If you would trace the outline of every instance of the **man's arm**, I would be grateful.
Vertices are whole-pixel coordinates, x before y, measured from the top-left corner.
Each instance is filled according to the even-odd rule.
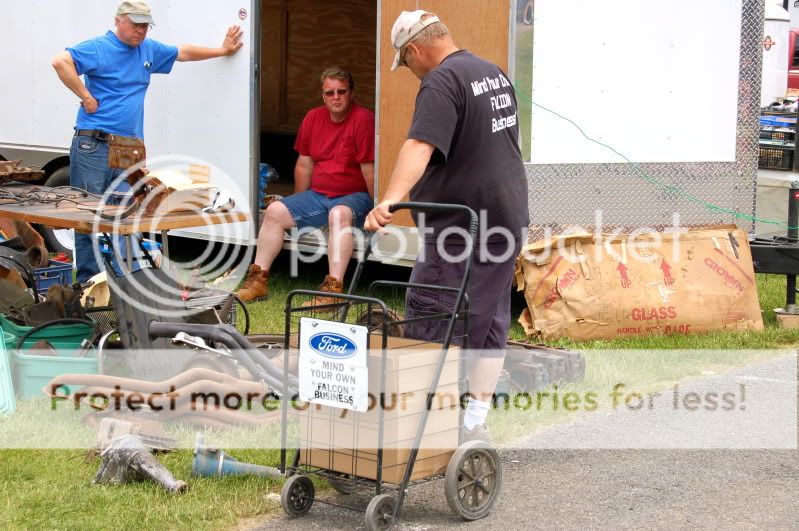
[[[243,46],[241,39],[243,33],[240,27],[236,25],[229,28],[221,47],[217,48],[210,48],[186,44],[178,45],[178,54],[176,60],[181,62],[190,61],[199,61],[219,57],[233,55]]]
[[[433,145],[418,140],[408,139],[404,143],[401,149],[395,166],[393,170],[387,190],[379,204],[368,214],[365,223],[365,228],[370,231],[375,231],[391,222],[393,214],[389,212],[389,206],[403,200],[422,176],[435,149]]]
[[[300,155],[295,166],[294,175],[295,187],[293,192],[297,193],[309,190],[314,166],[314,161],[310,156]]]
[[[367,190],[370,196],[374,198],[374,163],[372,162],[359,164],[366,184]]]
[[[71,55],[69,52],[65,51],[56,56],[52,61],[52,65],[63,84],[81,100],[81,104],[88,113],[93,113],[97,111],[98,103],[85,86],[81,80]]]

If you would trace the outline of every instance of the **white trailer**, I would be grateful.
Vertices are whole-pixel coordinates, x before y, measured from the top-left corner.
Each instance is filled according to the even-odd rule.
[[[511,76],[517,89],[529,187],[532,238],[578,226],[590,230],[600,223],[609,228],[671,227],[676,213],[683,225],[734,222],[751,230],[757,170],[757,137],[764,8],[763,0],[572,0],[270,0],[152,0],[157,26],[150,36],[168,43],[218,44],[229,24],[238,23],[244,28],[245,47],[234,57],[193,64],[177,64],[170,76],[155,76],[147,98],[145,134],[150,157],[182,157],[209,162],[217,173],[228,176],[238,204],[257,218],[257,162],[282,164],[281,179],[290,183],[292,140],[304,112],[319,103],[318,74],[326,66],[339,63],[355,73],[357,98],[377,112],[376,193],[384,189],[410,119],[418,82],[406,69],[391,73],[390,27],[400,10],[421,8],[436,12],[451,28],[457,44],[500,64]],[[44,167],[51,177],[64,165],[78,103],[52,72],[50,61],[64,46],[101,34],[112,25],[114,5],[100,0],[36,0],[8,4],[7,19],[15,21],[0,36],[6,70],[4,121],[0,121],[0,156]],[[252,224],[239,232],[210,235],[238,244],[253,244],[256,230]],[[415,256],[412,245],[394,258],[409,263]],[[409,218],[397,222],[414,239]]]

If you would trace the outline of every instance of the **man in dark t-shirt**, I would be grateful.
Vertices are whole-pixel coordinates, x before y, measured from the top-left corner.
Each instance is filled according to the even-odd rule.
[[[527,183],[518,140],[517,111],[515,92],[505,73],[495,65],[457,47],[448,31],[435,14],[417,10],[400,14],[392,29],[392,44],[396,51],[393,69],[406,65],[421,82],[411,126],[383,198],[367,217],[365,228],[375,231],[392,221],[389,207],[409,194],[412,201],[464,204],[476,211],[480,219],[474,262],[467,290],[470,310],[469,331],[464,344],[467,349],[470,400],[464,418],[464,438],[489,440],[484,423],[503,363],[510,320],[510,293],[515,261],[528,228]],[[457,286],[464,273],[463,238],[454,234],[450,227],[466,227],[467,221],[462,214],[429,213],[423,217],[416,213],[416,223],[424,239],[424,245],[411,276],[411,282],[439,286]],[[450,311],[453,299],[414,288],[406,296],[406,317],[428,315],[438,309]],[[405,336],[428,340],[443,340],[441,326],[423,321],[405,326]]]

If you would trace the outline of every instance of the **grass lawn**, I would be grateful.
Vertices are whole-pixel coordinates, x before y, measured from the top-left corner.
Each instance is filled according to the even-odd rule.
[[[124,486],[92,486],[91,481],[99,465],[98,457],[88,458],[85,450],[25,450],[0,450],[0,529],[86,529],[109,528],[140,529],[204,529],[234,527],[240,519],[261,516],[279,510],[279,484],[263,478],[198,479],[190,477],[192,455],[190,450],[180,450],[158,456],[160,461],[178,478],[189,481],[190,492],[182,496],[171,496],[152,484],[146,483]],[[656,336],[644,338],[582,343],[560,341],[557,346],[582,350],[587,360],[586,380],[559,388],[560,393],[605,389],[618,382],[643,391],[654,390],[681,378],[717,372],[774,356],[774,349],[795,348],[799,343],[799,330],[777,329],[771,309],[784,305],[785,277],[760,275],[757,280],[766,330],[760,333],[719,333],[691,336]],[[286,295],[292,288],[316,288],[324,276],[324,266],[303,266],[300,278],[290,279],[282,263],[273,274],[270,299],[250,305],[253,333],[277,333],[283,330],[283,308]],[[508,440],[537,425],[559,421],[568,417],[569,412],[545,408],[527,411],[493,412],[489,419],[491,430],[503,433],[501,439]],[[252,441],[276,437],[277,426],[236,435],[242,439],[227,438],[226,434],[210,432],[205,436],[209,443],[224,448],[239,460],[276,466],[279,454],[274,450],[246,449],[235,450],[238,440]],[[0,444],[18,428],[26,410],[36,410],[37,400],[20,402],[21,414],[0,420]],[[76,436],[92,437],[93,431],[77,422],[79,413],[68,413],[60,426],[55,422],[47,429],[56,431],[73,430]],[[375,278],[407,275],[408,270],[369,265],[362,286]],[[169,434],[193,438],[193,429],[176,427]],[[520,327],[514,326],[512,334],[516,339],[523,336]],[[515,301],[514,315],[521,311],[520,301]],[[677,355],[674,350],[686,349]]]

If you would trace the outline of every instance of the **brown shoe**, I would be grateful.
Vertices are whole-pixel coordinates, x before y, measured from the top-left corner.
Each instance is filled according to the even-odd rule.
[[[333,293],[343,293],[343,282],[330,275],[327,275],[318,291]],[[312,300],[302,304],[303,307],[318,306],[327,305],[344,302],[343,299],[333,297],[319,296],[315,296]],[[333,309],[325,309],[319,311],[322,312],[334,311]]]
[[[269,272],[261,269],[261,267],[255,264],[251,264],[248,268],[247,276],[236,294],[242,302],[249,302],[259,300],[267,297],[268,293],[268,282]]]

